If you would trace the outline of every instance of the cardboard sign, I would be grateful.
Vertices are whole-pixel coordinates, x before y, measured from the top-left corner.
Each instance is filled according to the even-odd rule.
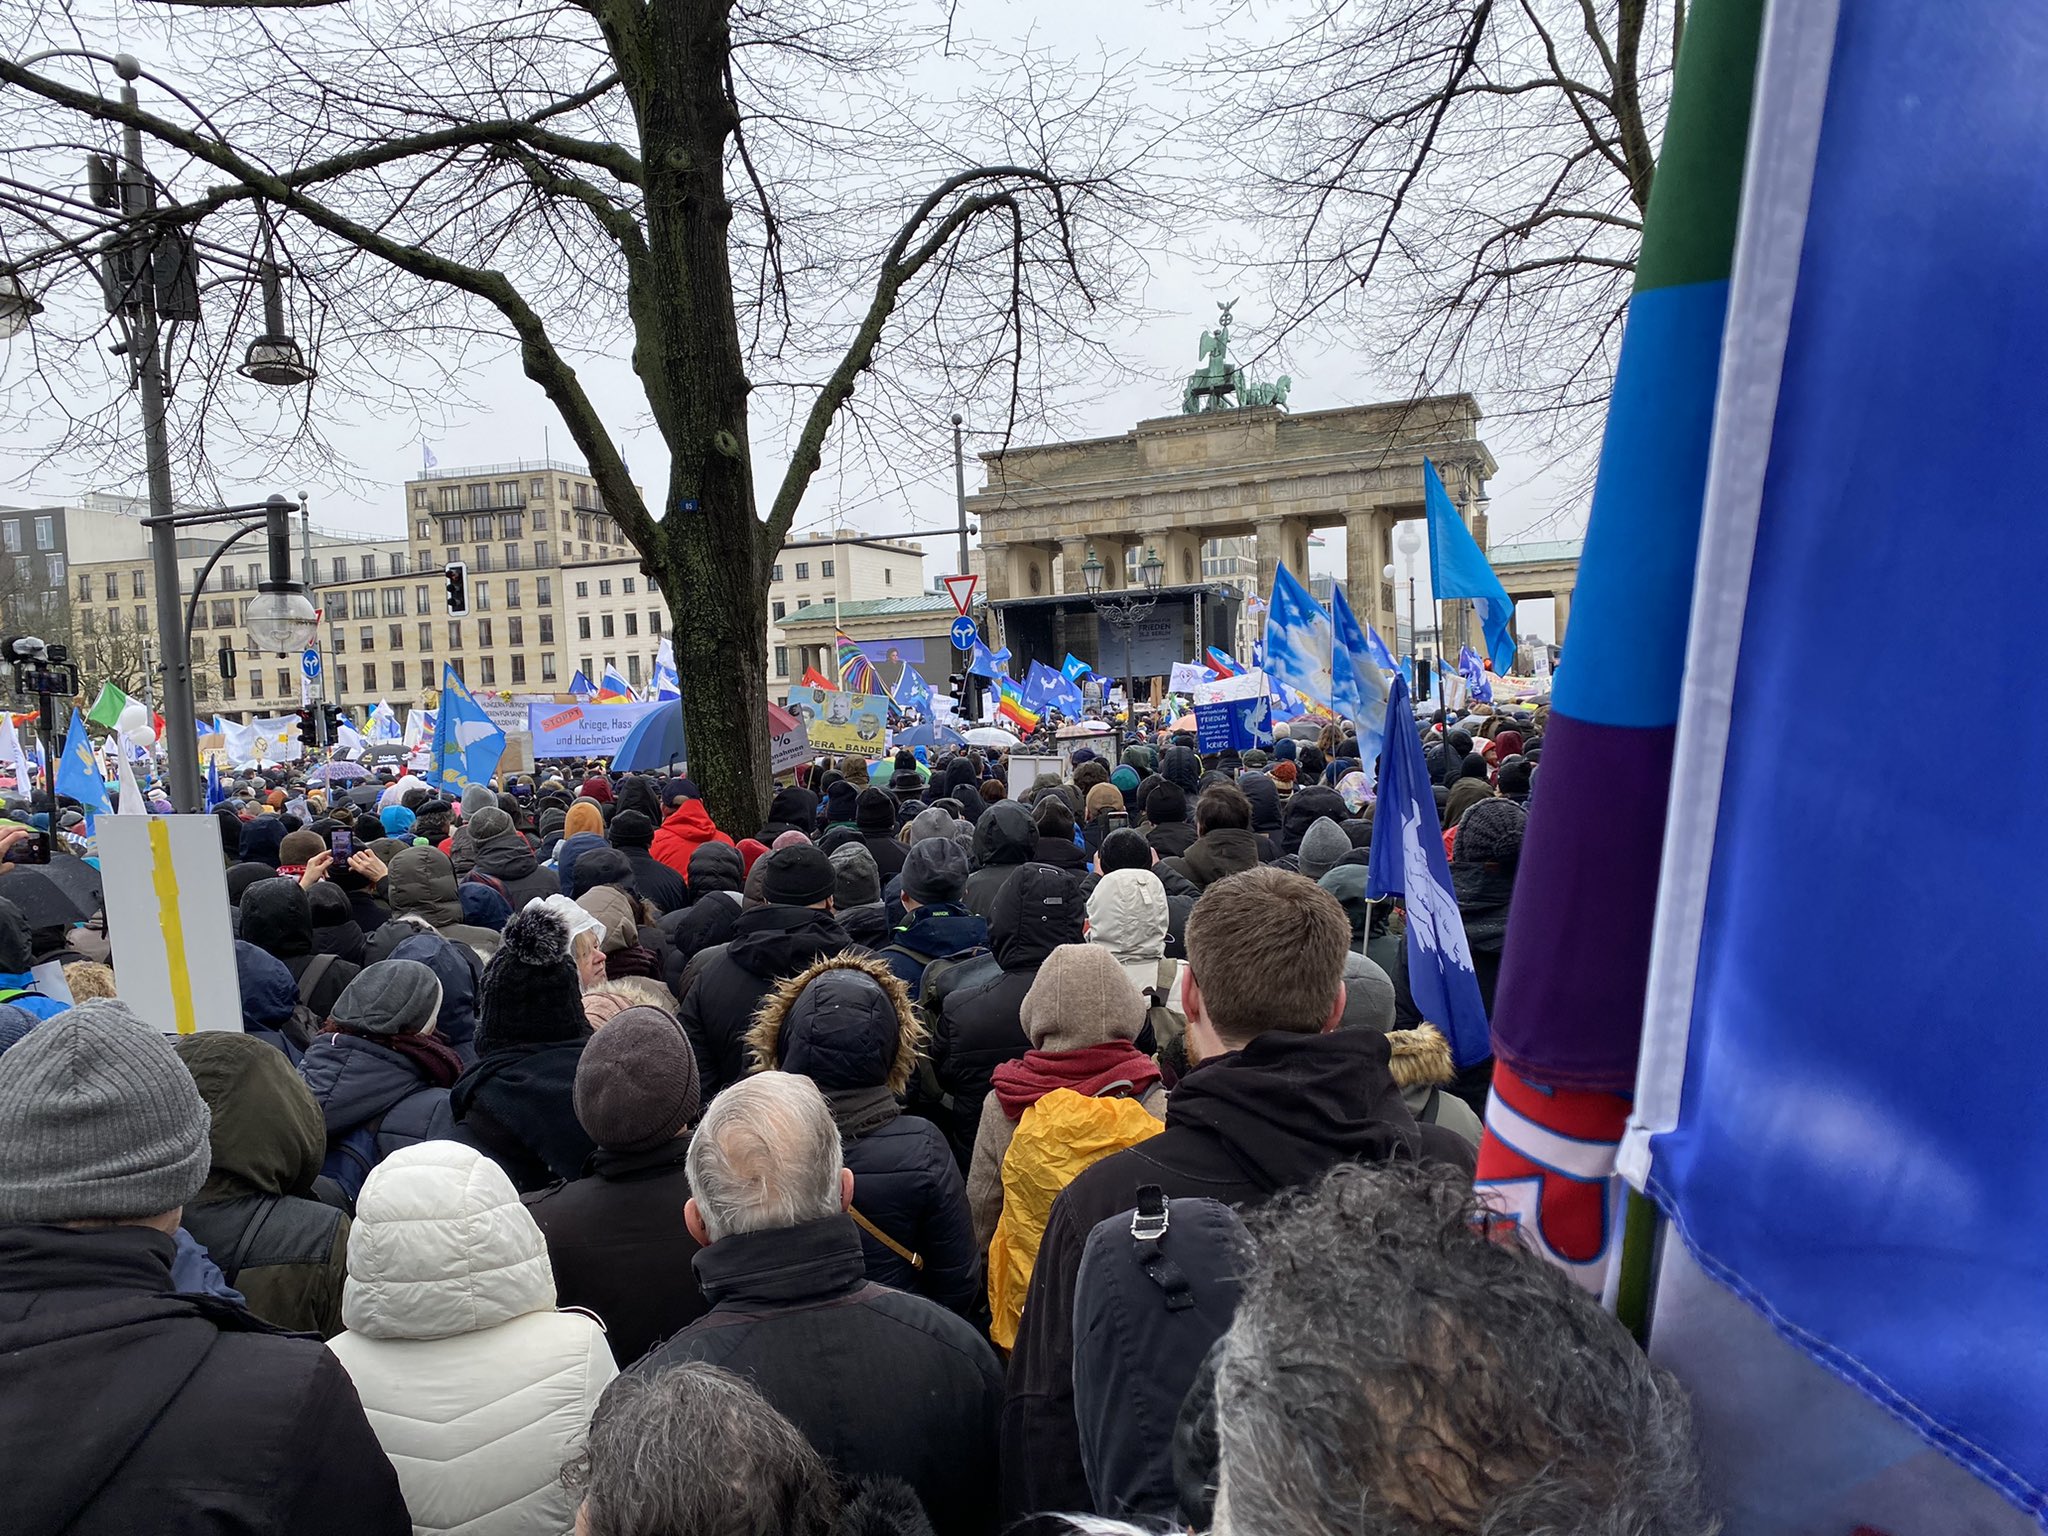
[[[887,701],[885,696],[803,686],[791,687],[785,705],[806,729],[809,748],[819,751],[871,756],[883,750],[887,737]]]
[[[507,732],[505,748],[498,769],[499,774],[533,774],[535,770],[534,744],[532,734],[527,729],[522,728]]]
[[[95,822],[108,936],[117,957],[119,994],[147,1022],[168,1034],[190,1034],[203,1030],[242,1030],[242,1017],[218,820],[210,815],[102,816]]]

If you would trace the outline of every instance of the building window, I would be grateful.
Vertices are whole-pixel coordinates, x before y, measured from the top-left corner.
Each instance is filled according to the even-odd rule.
[[[634,636],[638,634],[638,612],[629,611],[624,615],[625,625],[625,633],[629,636]]]
[[[89,602],[92,598],[92,579],[90,573],[81,572],[78,576],[78,596],[80,600]]]
[[[119,573],[109,571],[105,576],[105,596],[107,601],[112,602],[116,601],[120,598],[119,581]],[[9,524],[8,527],[15,527],[19,525]]]
[[[633,595],[636,590],[636,579],[631,577],[627,577],[622,580],[622,594],[627,595]]]
[[[807,580],[809,576],[809,562],[797,562],[795,566],[795,576],[797,580]]]
[[[66,579],[65,558],[62,554],[52,553],[45,556],[47,585],[54,590],[61,590]]]
[[[521,546],[516,543],[508,543],[503,546],[503,565],[505,569],[512,570],[520,568],[521,562]]]
[[[480,684],[486,686],[495,686],[497,681],[496,674],[495,658],[486,654],[480,660]]]
[[[449,485],[441,487],[439,491],[439,509],[443,514],[459,510],[461,503],[461,487]]]
[[[463,540],[464,520],[459,517],[443,517],[440,524],[441,541],[444,545],[459,544]]]
[[[515,616],[509,619],[507,629],[508,644],[516,647],[524,644],[523,618]]]
[[[557,676],[557,661],[554,653],[541,653],[541,681],[548,682],[556,680]]]
[[[651,596],[659,595],[659,586],[654,578],[650,577],[647,580],[646,593]]]
[[[532,514],[534,532],[545,532],[550,531],[549,513],[544,507],[534,508]]]
[[[600,616],[600,628],[601,636],[605,638],[615,638],[615,627],[613,614],[607,613]]]
[[[479,545],[475,549],[471,563],[473,568],[478,571],[488,571],[492,568],[491,551],[489,546]]]
[[[591,625],[589,615],[578,615],[577,620],[578,640],[587,640],[591,638]]]
[[[479,611],[487,611],[491,608],[490,587],[489,582],[475,581],[470,584],[470,600],[472,608]]]
[[[232,627],[234,616],[234,603],[230,600],[217,600],[210,603],[213,625],[217,628]]]
[[[363,663],[361,670],[362,681],[361,685],[364,692],[374,692],[377,688],[376,669],[373,663]]]
[[[628,683],[637,686],[642,680],[641,657],[635,652],[627,657],[628,677]]]
[[[468,487],[468,507],[472,510],[488,509],[491,504],[489,483],[471,483]]]
[[[280,667],[277,671],[277,692],[280,699],[288,698],[294,687],[294,675],[287,669]]]
[[[461,620],[457,619],[450,619],[447,624],[447,631],[448,647],[452,650],[460,650],[463,644]]]
[[[221,686],[224,699],[228,701],[234,701],[237,696],[237,684],[235,679],[231,678],[221,679]]]
[[[811,599],[807,597],[799,597],[796,601],[796,607],[800,610],[807,608],[811,605]]]
[[[429,495],[426,487],[416,487],[413,493],[413,508],[418,509],[425,509],[429,504]]]
[[[580,559],[587,562],[591,560],[591,548],[589,544],[585,543],[580,546]]]
[[[202,603],[194,605],[193,612],[193,628],[198,629],[207,627],[207,605]],[[84,620],[90,620],[92,610],[81,610],[80,618]]]
[[[529,479],[528,485],[529,499],[541,499],[546,497],[546,478],[536,476]]]
[[[260,670],[252,669],[249,674],[250,698],[259,700],[265,698],[265,687],[264,676]]]
[[[523,533],[523,515],[518,512],[509,512],[500,516],[500,538],[505,539],[519,539]]]
[[[522,606],[521,597],[521,581],[515,578],[506,580],[505,587],[505,607],[515,609]]]
[[[49,516],[39,516],[34,519],[34,536],[35,546],[38,551],[47,551],[55,548],[54,519]]]
[[[475,542],[487,541],[493,537],[493,519],[488,516],[472,516],[468,521],[470,539]]]
[[[516,480],[495,482],[495,501],[499,507],[518,505],[521,500],[518,482]]]
[[[19,553],[22,546],[21,526],[18,519],[12,519],[0,525],[0,548],[7,553]],[[110,574],[109,578],[110,582],[115,578]]]
[[[404,611],[404,594],[402,588],[383,588],[379,594],[379,607],[381,615],[388,618],[402,616]]]
[[[883,571],[885,585],[893,585],[893,569],[885,567]]]
[[[786,616],[786,604],[784,600],[776,599],[771,602],[771,618],[779,621]]]
[[[771,575],[771,581],[775,582],[779,582],[784,579],[783,568],[779,562],[772,566]]]
[[[577,599],[587,599],[589,594],[587,581],[577,581],[573,590]]]
[[[773,648],[774,665],[775,675],[779,678],[788,677],[788,650],[786,646],[778,645]]]
[[[402,576],[408,574],[410,563],[409,556],[405,550],[391,552],[390,558],[390,575],[395,576]]]
[[[433,645],[432,632],[432,625],[427,622],[423,622],[418,625],[418,640],[417,649],[423,653],[430,652]]]
[[[550,547],[547,540],[535,540],[533,547],[533,562],[536,567],[546,567],[550,562]]]
[[[337,666],[336,675],[339,691],[345,695],[349,690],[348,671],[346,666]],[[229,696],[232,697],[231,686]]]
[[[595,671],[592,660],[588,655],[580,658],[579,667],[587,680],[592,677]]]
[[[340,583],[347,581],[347,566],[346,557],[332,557],[331,564],[331,582]]]
[[[423,518],[417,520],[415,526],[415,538],[422,542],[430,540],[432,526],[430,520]]]
[[[367,589],[357,589],[350,593],[351,605],[351,617],[359,619],[373,617],[375,608],[375,594]]]
[[[612,595],[612,582],[608,579],[601,579],[598,584],[599,590],[599,595],[606,596]]]
[[[374,651],[374,628],[370,626],[363,626],[359,632],[359,649],[365,652]]]
[[[649,633],[657,636],[662,633],[662,615],[659,609],[647,611]]]
[[[405,662],[395,659],[391,664],[391,686],[396,690],[403,691],[406,686],[405,675],[406,671]]]
[[[554,619],[552,615],[541,615],[539,622],[539,637],[542,644],[552,644],[555,639],[555,632]]]
[[[570,486],[567,479],[558,479],[558,495],[557,499],[565,501],[570,498]]]
[[[416,615],[428,614],[431,610],[430,588],[423,585],[417,585],[413,588],[414,596],[414,603],[413,610]]]
[[[479,644],[482,648],[494,645],[493,632],[493,621],[488,618],[479,618],[477,628]]]
[[[396,651],[403,649],[403,625],[395,623],[387,626],[387,641],[389,649]]]
[[[523,684],[526,680],[526,668],[524,655],[516,654],[510,658],[510,679],[513,684]]]
[[[835,562],[831,560],[822,560],[821,565],[821,577],[826,578],[832,578],[835,574]]]
[[[374,579],[376,575],[376,558],[374,554],[366,554],[360,557],[360,570],[361,578],[365,580]]]
[[[329,629],[330,651],[336,654],[342,654],[345,650],[345,632],[337,625]]]
[[[552,578],[544,577],[536,577],[536,601],[539,606],[547,607],[552,605]]]

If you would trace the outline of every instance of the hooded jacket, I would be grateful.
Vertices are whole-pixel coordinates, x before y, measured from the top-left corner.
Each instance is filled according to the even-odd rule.
[[[283,1335],[239,1305],[172,1292],[176,1245],[170,1236],[140,1226],[76,1232],[51,1225],[0,1226],[0,1445],[7,1447],[6,1527],[11,1536],[200,1536],[225,1530],[291,1532],[295,1536],[408,1536],[413,1528],[390,1462],[379,1448],[346,1373],[321,1344]]]
[[[1181,858],[1164,860],[1165,865],[1184,878],[1199,891],[1228,876],[1256,867],[1262,860],[1262,842],[1257,833],[1241,828],[1216,828],[1198,837]]]
[[[245,940],[236,939],[234,943],[243,1032],[277,1047],[296,1067],[305,1049],[313,1041],[318,1019],[301,1003],[298,984],[285,963]]]
[[[845,951],[851,942],[829,911],[810,907],[764,906],[739,914],[732,940],[707,959],[683,1000],[678,1014],[698,1055],[701,1090],[705,1101],[752,1069],[748,1036],[756,1010],[780,981],[800,973],[820,958]]]
[[[335,1000],[361,967],[338,957],[320,956],[315,949],[310,907],[306,894],[295,879],[279,877],[255,882],[244,893],[240,903],[240,938],[281,960],[299,984],[302,1002],[317,1016],[324,1018]],[[305,978],[317,966],[317,971],[309,988]]]
[[[447,1091],[464,1066],[459,1054],[434,1037],[417,1033],[407,1036],[348,1031],[333,1026],[310,1044],[300,1065],[300,1073],[321,1110],[329,1153],[361,1127],[376,1126],[376,1161],[407,1145],[452,1136],[454,1124]],[[430,977],[413,972],[422,1013],[430,1004],[438,1016],[438,972],[429,967]],[[365,984],[405,969],[387,962],[371,972]],[[447,942],[420,934],[417,942],[453,952]],[[381,1013],[386,1027],[394,1020],[388,1007]],[[353,1005],[361,989],[344,1002]],[[408,1038],[415,1043],[410,1049],[400,1042]],[[423,1039],[435,1040],[432,1046],[417,1044]]]
[[[1189,1073],[1172,1094],[1163,1133],[1095,1164],[1061,1192],[1044,1232],[1011,1362],[1004,1416],[1003,1507],[1007,1516],[1090,1507],[1074,1415],[1072,1363],[1076,1276],[1088,1236],[1101,1221],[1135,1207],[1139,1186],[1156,1184],[1170,1200],[1186,1196],[1214,1199],[1241,1210],[1256,1207],[1282,1191],[1306,1186],[1338,1162],[1445,1161],[1470,1173],[1474,1154],[1456,1135],[1414,1122],[1389,1071],[1390,1049],[1386,1036],[1355,1030],[1324,1034],[1269,1032]]]
[[[1252,808],[1252,830],[1261,844],[1260,857],[1263,862],[1273,862],[1282,854],[1283,813],[1277,785],[1268,775],[1261,773],[1247,773],[1238,780],[1238,788],[1244,793]]]
[[[989,938],[987,921],[958,903],[942,902],[918,907],[903,914],[893,930],[886,934],[887,947],[880,951],[880,957],[890,970],[909,987],[913,1002],[918,998],[924,971],[939,959],[955,959],[984,950]]]
[[[436,934],[415,933],[401,940],[392,950],[390,957],[418,961],[434,971],[441,984],[441,1000],[434,1035],[456,1051],[466,1066],[475,1064],[477,1054],[475,1044],[477,998],[483,966],[471,947]]]
[[[458,1126],[456,1138],[491,1155],[521,1192],[538,1191],[557,1181],[577,1177],[596,1146],[573,1112],[573,1087],[586,1036],[578,1023],[578,1032],[572,1038],[507,1045],[483,1053],[450,1090],[450,1106]]]
[[[840,1127],[843,1163],[855,1176],[854,1207],[866,1220],[924,1261],[919,1270],[871,1233],[861,1235],[866,1274],[873,1282],[924,1296],[970,1320],[979,1312],[982,1293],[980,1252],[972,1233],[964,1184],[944,1134],[927,1120],[900,1113],[899,1100],[909,1083],[922,1033],[904,984],[877,957],[831,956],[779,985],[762,1006],[749,1038],[758,1070],[775,1069],[810,1077],[823,1092]]]
[[[615,814],[608,833],[612,847],[626,859],[639,894],[661,914],[677,911],[689,906],[690,894],[683,875],[652,855],[651,842],[659,822],[658,810],[652,814],[625,806],[622,795],[621,809]]]
[[[732,846],[734,840],[716,827],[701,800],[687,799],[667,816],[655,832],[649,850],[653,857],[687,879],[693,854],[703,844],[714,842]]]
[[[465,922],[454,869],[448,858],[436,850],[416,847],[399,852],[390,862],[386,891],[393,916],[416,916],[447,940],[468,946],[484,957],[495,953],[501,938],[496,932]],[[367,953],[372,961],[390,957],[401,943],[418,931],[409,925],[387,923],[372,935]]]
[[[62,1011],[67,1005],[41,993],[31,972],[34,961],[33,932],[25,916],[13,903],[0,898],[0,993],[17,994],[3,998],[7,1003],[39,1019],[45,1019]]]
[[[969,875],[963,903],[978,916],[989,919],[993,912],[996,895],[1018,867],[1030,860],[1037,841],[1037,832],[1029,811],[1019,803],[1007,800],[991,804],[975,823],[972,852],[976,869]]]
[[[603,833],[596,831],[580,831],[565,838],[555,849],[553,855],[558,893],[574,897],[581,893],[573,884],[575,865],[583,854],[592,850],[609,846]]]
[[[326,1131],[312,1094],[280,1053],[258,1040],[235,1033],[205,1032],[181,1038],[175,1046],[211,1112],[211,1169],[197,1196],[183,1208],[183,1225],[206,1248],[228,1283],[242,1292],[252,1313],[279,1327],[329,1336],[341,1327],[341,1292],[350,1223],[341,1211],[309,1197],[326,1153]]]
[[[860,1235],[851,1218],[841,1215],[787,1227],[728,1236],[699,1253],[695,1267],[713,1310],[648,1355],[634,1371],[649,1378],[683,1361],[704,1361],[742,1374],[802,1433],[840,1477],[898,1477],[912,1487],[940,1536],[992,1536],[995,1531],[995,1423],[1002,1397],[1002,1373],[992,1349],[969,1324],[926,1299],[877,1286],[866,1278]]]
[[[553,871],[541,867],[535,851],[522,834],[513,829],[476,842],[475,871],[490,875],[500,881],[515,912],[525,907],[529,901],[559,894],[562,888]]]
[[[946,991],[929,1051],[936,1080],[944,1096],[936,1110],[937,1121],[946,1132],[962,1171],[970,1165],[975,1137],[994,1068],[1031,1049],[1019,1016],[1041,962],[1060,944],[1081,942],[1084,906],[1067,873],[1036,863],[1022,865],[997,895],[990,923],[990,942],[995,968]]]
[[[586,1314],[555,1311],[555,1288],[543,1236],[501,1171],[480,1153],[451,1142],[434,1142],[399,1152],[375,1169],[361,1192],[344,1309],[347,1329],[328,1345],[352,1378],[380,1443],[394,1465],[416,1532],[507,1536],[566,1531],[574,1521],[577,1498],[559,1480],[560,1467],[580,1446],[600,1394],[617,1372],[602,1327]]]

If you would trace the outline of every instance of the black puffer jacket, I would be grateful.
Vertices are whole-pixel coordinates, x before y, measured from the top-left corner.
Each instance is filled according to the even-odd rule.
[[[390,861],[386,892],[394,917],[412,917],[429,925],[437,934],[486,956],[496,952],[500,942],[500,934],[465,922],[454,868],[448,856],[433,848],[411,847],[398,852]],[[402,943],[419,931],[412,923],[391,922],[384,924],[370,936],[367,952],[371,962],[391,957]]]
[[[1283,854],[1290,855],[1298,854],[1301,843],[1309,828],[1318,818],[1327,817],[1342,826],[1353,814],[1336,790],[1321,785],[1311,785],[1298,788],[1287,802],[1281,842]]]
[[[978,916],[988,919],[992,914],[997,893],[1019,866],[1029,861],[1038,837],[1028,809],[1017,802],[1007,800],[991,804],[976,822],[972,840],[975,869],[969,876],[963,902]]]
[[[295,879],[280,877],[257,881],[244,892],[239,908],[241,916],[240,938],[282,961],[299,984],[301,1000],[316,1015],[323,1018],[331,1011],[333,1003],[361,967],[335,956],[322,957],[316,953],[308,896]],[[310,988],[304,979],[318,961],[319,970]]]
[[[587,1036],[570,1040],[512,1045],[487,1052],[454,1085],[449,1099],[457,1124],[456,1138],[495,1160],[522,1193],[543,1189],[556,1181],[577,1177],[596,1147],[573,1111],[574,1077]]]
[[[376,1122],[378,1161],[401,1148],[425,1141],[452,1137],[454,1125],[447,1086],[433,1084],[420,1063],[379,1039],[333,1032],[320,1035],[307,1049],[299,1069],[321,1110],[330,1151],[358,1128]]]
[[[1238,780],[1238,787],[1246,796],[1252,807],[1252,829],[1260,844],[1260,857],[1263,862],[1275,861],[1282,854],[1283,812],[1277,786],[1270,777],[1262,773],[1247,773]]]
[[[698,1055],[701,1091],[706,1101],[746,1073],[753,1063],[747,1041],[756,1010],[778,982],[800,973],[816,960],[849,949],[850,941],[828,910],[806,907],[763,906],[740,914],[733,938],[718,954],[710,956],[681,1003],[680,1017]]]
[[[231,1530],[292,1532],[297,1536],[404,1536],[412,1529],[394,1471],[370,1427],[348,1375],[332,1353],[314,1340],[284,1336],[238,1305],[172,1292],[172,1237],[139,1226],[74,1232],[53,1225],[0,1226],[0,1444],[7,1448],[6,1529],[15,1536],[122,1536],[144,1531],[174,1536]]]
[[[1020,1022],[1020,1008],[1043,960],[1059,944],[1082,942],[1085,905],[1071,876],[1044,864],[1024,864],[998,894],[990,920],[990,943],[996,971],[946,992],[930,1049],[933,1071],[945,1096],[936,1114],[963,1172],[969,1164],[992,1073],[1002,1063],[1023,1056],[1031,1047]]]
[[[515,912],[525,907],[529,901],[560,893],[559,879],[554,871],[542,868],[533,848],[519,832],[512,830],[476,844],[475,871],[493,876],[503,884]]]
[[[917,1027],[906,985],[878,958],[849,955],[828,958],[776,988],[758,1015],[750,1040],[757,1062],[811,1078],[828,1099],[841,1134],[843,1163],[855,1176],[854,1208],[870,1223],[924,1261],[920,1269],[866,1231],[861,1239],[869,1279],[926,1297],[971,1320],[983,1311],[982,1263],[974,1237],[963,1177],[944,1134],[928,1120],[903,1114],[898,1105],[914,1070]]]

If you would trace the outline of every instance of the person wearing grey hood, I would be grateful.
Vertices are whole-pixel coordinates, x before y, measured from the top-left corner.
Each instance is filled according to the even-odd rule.
[[[834,910],[849,938],[864,947],[878,949],[888,942],[892,926],[891,915],[883,901],[879,868],[865,843],[859,840],[842,844],[829,854],[835,877]]]
[[[98,1536],[142,1530],[176,1536],[227,1529],[292,1531],[297,1536],[403,1536],[412,1529],[398,1483],[340,1362],[316,1340],[281,1335],[241,1307],[174,1291],[175,1231],[208,1176],[212,1158],[207,1104],[171,1044],[118,1000],[91,1000],[36,1028],[0,1058],[0,1440],[9,1450],[8,1529]]]
[[[461,797],[461,820],[451,832],[449,854],[458,878],[469,873],[476,863],[476,845],[472,820],[481,810],[498,807],[498,796],[486,786],[473,784],[465,787]]]
[[[500,945],[500,935],[487,928],[466,923],[451,858],[432,848],[412,847],[396,853],[390,861],[386,888],[394,916],[370,937],[366,953],[372,962],[388,958],[397,945],[416,933],[429,932],[472,947],[481,958],[488,959]]]
[[[299,1069],[321,1110],[328,1144],[322,1170],[352,1202],[371,1169],[395,1150],[424,1140],[447,1139],[455,1130],[447,1092],[465,1067],[458,1052],[433,1034],[443,995],[435,970],[415,960],[394,958],[372,964],[351,981],[335,1004],[326,1031],[309,1046]]]
[[[972,849],[975,868],[966,885],[963,902],[975,914],[987,920],[992,916],[997,895],[1018,868],[1030,860],[1037,842],[1037,830],[1029,810],[1016,801],[1005,800],[991,804],[975,824]]]

